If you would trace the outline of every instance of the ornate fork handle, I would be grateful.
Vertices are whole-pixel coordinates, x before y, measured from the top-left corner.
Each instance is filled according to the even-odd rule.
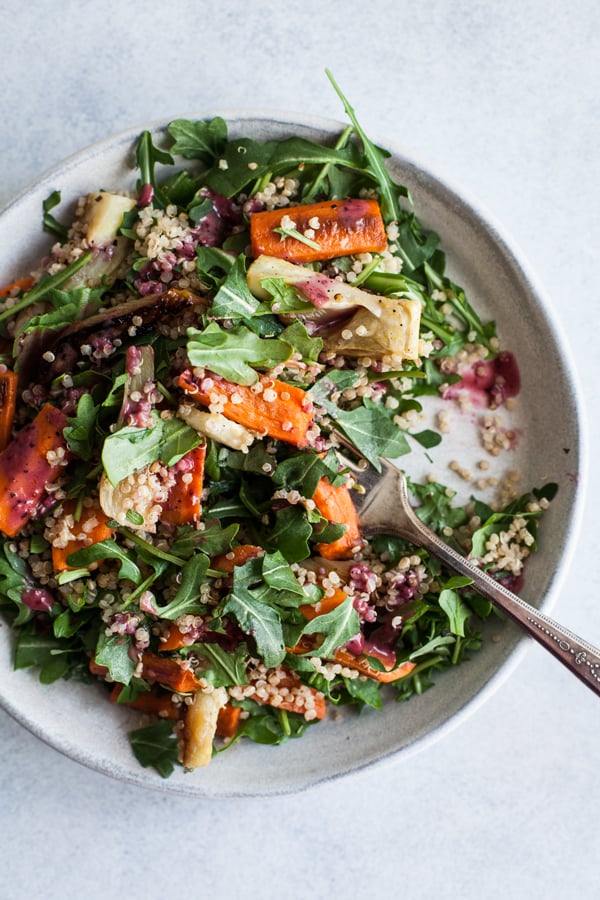
[[[379,496],[377,491],[369,495],[360,513],[366,531],[391,533],[424,548],[456,572],[472,579],[474,586],[479,593],[491,601],[597,694],[600,695],[600,651],[524,601],[486,573],[475,566],[446,544],[419,519],[412,509],[404,475],[394,467],[387,465]],[[381,515],[381,506],[385,506],[385,514]]]

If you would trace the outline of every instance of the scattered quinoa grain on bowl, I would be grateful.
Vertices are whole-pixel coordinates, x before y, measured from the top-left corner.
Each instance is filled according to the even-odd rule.
[[[437,234],[422,227],[406,189],[389,175],[384,152],[368,139],[345,100],[351,123],[330,146],[294,136],[276,141],[229,138],[225,120],[173,120],[159,140],[145,130],[137,143],[138,186],[131,194],[92,184],[67,224],[52,212],[61,200],[54,194],[44,203],[44,225],[56,241],[32,273],[19,272],[0,294],[0,611],[14,628],[14,666],[36,668],[45,684],[65,677],[102,682],[108,702],[137,710],[141,721],[130,737],[136,759],[167,777],[176,765],[195,770],[242,738],[273,745],[300,736],[338,706],[371,707],[420,694],[434,683],[436,673],[467,660],[482,644],[478,625],[492,607],[422,550],[392,536],[364,537],[356,505],[361,480],[347,458],[367,467],[440,444],[470,403],[481,409],[481,460],[475,472],[453,459],[452,473],[493,498],[457,502],[456,492],[433,477],[409,485],[418,514],[447,541],[514,589],[521,583],[526,558],[535,550],[538,522],[556,486],[520,491],[517,471],[498,477],[491,466],[516,440],[508,417],[520,389],[517,362],[446,272]],[[433,398],[442,403],[424,429],[424,412]]]

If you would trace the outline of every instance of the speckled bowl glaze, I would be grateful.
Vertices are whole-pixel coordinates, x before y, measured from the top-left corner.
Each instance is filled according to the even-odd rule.
[[[137,713],[108,704],[101,687],[64,682],[41,686],[34,670],[12,671],[12,630],[0,620],[0,704],[30,731],[72,759],[112,777],[154,789],[207,798],[275,795],[299,791],[386,761],[400,762],[430,745],[474,712],[514,669],[528,645],[516,628],[494,619],[484,627],[484,635],[496,637],[466,664],[436,677],[436,687],[406,704],[387,703],[382,711],[334,713],[300,739],[275,748],[243,742],[216,758],[208,768],[189,773],[178,770],[167,780],[138,765],[130,750],[127,733],[139,723]],[[516,425],[521,439],[504,467],[521,470],[524,488],[555,480],[561,489],[542,523],[539,553],[529,560],[523,598],[548,612],[566,574],[579,523],[585,458],[578,390],[561,331],[540,288],[515,249],[481,208],[466,200],[444,180],[397,151],[388,162],[397,181],[408,185],[421,221],[438,232],[447,255],[449,276],[465,287],[470,300],[484,318],[495,318],[503,346],[512,351],[519,362],[522,384]],[[65,161],[16,199],[0,216],[0,285],[25,272],[48,250],[50,238],[41,231],[42,202],[54,189],[61,189],[65,220],[80,195],[99,188],[133,189],[136,177],[133,147],[144,126],[159,134],[165,123],[150,123],[91,146]],[[275,140],[293,135],[320,140],[330,140],[344,126],[332,121],[264,111],[221,111],[232,135]],[[426,469],[449,484],[448,461],[459,458],[468,464],[483,456],[477,444],[474,414],[458,414],[458,425],[437,450],[404,461],[408,471],[416,476]],[[380,144],[392,149],[389,141],[372,134]]]

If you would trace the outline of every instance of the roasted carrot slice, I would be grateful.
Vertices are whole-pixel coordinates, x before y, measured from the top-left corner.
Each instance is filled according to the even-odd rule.
[[[12,370],[6,370],[0,373],[0,452],[7,446],[10,441],[14,422],[16,409],[18,376]]]
[[[206,454],[206,444],[202,444],[185,454],[179,462],[172,467],[175,474],[175,483],[170,489],[166,502],[163,506],[160,518],[161,522],[177,526],[186,524],[193,525],[200,521],[201,511],[201,499],[204,475],[204,466]]]
[[[70,540],[64,548],[52,546],[52,562],[55,573],[73,568],[67,564],[67,558],[73,553],[88,546],[111,538],[115,531],[107,526],[108,518],[96,501],[90,506],[83,506],[78,520],[70,530],[87,536]],[[76,505],[74,501],[66,501],[63,505],[63,517],[73,515]],[[91,565],[97,568],[98,562]]]
[[[164,718],[174,720],[179,718],[181,713],[181,709],[179,705],[175,704],[169,694],[158,694],[151,690],[150,692],[145,692],[139,695],[135,700],[124,702],[121,705]],[[109,696],[110,702],[117,703],[124,686],[119,684],[115,684]]]
[[[344,484],[333,487],[327,477],[322,477],[318,483],[313,498],[318,511],[331,523],[342,524],[346,526],[346,530],[340,538],[330,543],[322,543],[317,545],[317,552],[326,559],[342,559],[352,557],[354,548],[362,544],[358,515],[348,488]]]
[[[258,556],[263,553],[263,549],[259,546],[248,544],[243,544],[234,547],[226,553],[220,554],[214,557],[211,562],[211,567],[216,570],[231,573],[236,566],[242,565],[250,559]]]
[[[7,298],[16,288],[22,292],[26,292],[33,286],[34,282],[33,277],[24,277],[11,282],[0,289],[0,298]]]
[[[241,707],[236,707],[229,703],[228,703],[218,711],[216,734],[220,737],[227,738],[232,738],[236,734],[239,727],[241,712]]]
[[[213,377],[209,378],[196,378],[191,370],[187,369],[179,376],[179,386],[197,402],[208,407],[217,402],[225,417],[261,434],[292,444],[300,448],[308,446],[309,442],[308,432],[313,424],[312,403],[301,388],[263,375],[258,382],[258,390]]]
[[[54,482],[63,469],[62,464],[71,456],[62,432],[68,421],[63,412],[49,404],[45,404],[33,421],[22,429],[0,454],[0,530],[9,537],[14,537],[34,516],[47,484]]]
[[[309,262],[360,253],[385,251],[387,244],[385,227],[378,202],[374,200],[358,199],[347,199],[320,202],[313,204],[253,213],[250,219],[251,246],[254,259],[263,254],[297,262]],[[292,229],[297,235],[289,234]]]
[[[374,668],[368,661],[365,655],[355,655],[343,649],[338,649],[335,654],[335,661],[346,667],[357,670],[362,674],[379,682],[384,683],[390,683],[398,680],[408,675],[415,667],[415,663],[408,661],[393,669],[384,671],[380,671]]]
[[[191,669],[185,668],[176,660],[159,656],[148,651],[142,655],[143,671],[143,677],[167,686],[176,691],[187,693],[198,689],[200,684]]]

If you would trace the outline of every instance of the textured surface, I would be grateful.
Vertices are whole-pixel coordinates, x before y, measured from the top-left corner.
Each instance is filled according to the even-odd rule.
[[[322,73],[325,64],[333,70],[370,134],[385,137],[480,200],[512,234],[552,299],[555,314],[575,352],[589,418],[592,459],[600,437],[596,421],[597,313],[592,276],[599,231],[598,98],[600,17],[595,4],[582,0],[550,10],[546,3],[434,2],[424,5],[374,0],[368,15],[362,2],[304,3],[302,17],[286,3],[210,3],[131,4],[111,1],[100,4],[65,2],[49,21],[47,3],[1,3],[0,59],[7,87],[2,96],[1,205],[47,168],[91,141],[146,120],[169,118],[191,110],[251,106],[341,118],[341,110]],[[153,898],[196,888],[202,895],[220,897],[345,897],[357,893],[406,893],[414,898],[527,897],[535,890],[550,898],[591,895],[598,879],[593,867],[600,842],[592,814],[600,799],[596,760],[598,700],[537,647],[532,647],[514,674],[472,718],[418,755],[294,797],[211,802],[161,795],[108,779],[68,761],[1,712],[0,819],[3,837],[0,897],[117,897],[125,893]],[[566,624],[599,645],[597,508],[600,483],[592,470],[580,541],[553,613]],[[178,864],[171,853],[181,835],[194,856]]]

